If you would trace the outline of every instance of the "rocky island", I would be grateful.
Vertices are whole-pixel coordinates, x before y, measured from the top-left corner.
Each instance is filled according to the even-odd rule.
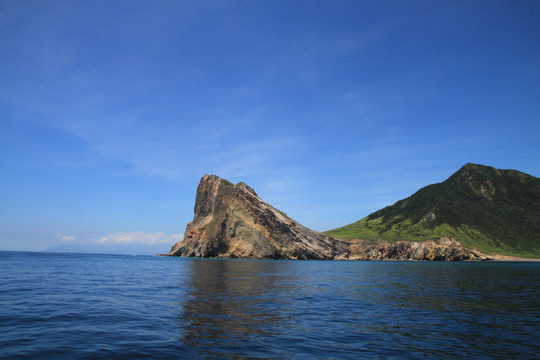
[[[540,258],[540,179],[516,170],[504,170],[478,164],[467,163],[443,182],[423,187],[411,196],[375,212],[356,222],[337,229],[326,231],[327,235],[345,239],[361,239],[373,241],[382,240],[392,242],[401,240],[418,242],[445,237],[456,239],[467,248],[476,250],[489,254],[531,258]]]
[[[462,244],[454,239],[447,237],[418,242],[414,241],[369,241],[358,239],[342,239],[308,229],[290,218],[284,213],[264,202],[251,187],[242,182],[235,185],[230,182],[215,175],[204,175],[197,189],[193,221],[188,224],[182,240],[173,246],[167,256],[239,258],[264,259],[379,260],[484,260],[489,258],[478,251],[465,248]]]
[[[299,224],[283,213],[261,200],[254,190],[244,183],[235,185],[215,175],[205,175],[198,186],[193,221],[187,225],[183,240],[174,245],[169,256],[247,258],[268,259],[327,259],[346,258],[349,242],[313,231]]]

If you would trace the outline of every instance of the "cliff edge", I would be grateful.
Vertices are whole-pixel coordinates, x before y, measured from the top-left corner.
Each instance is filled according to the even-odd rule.
[[[380,242],[374,244],[358,240],[346,240],[332,237],[306,228],[262,200],[251,187],[242,182],[235,185],[215,175],[204,175],[197,189],[193,221],[188,224],[182,241],[175,244],[167,256],[196,257],[248,258],[261,259],[329,259],[386,260],[390,259],[403,260],[482,260],[487,258],[481,254],[467,249],[454,239],[444,238],[419,243],[415,242],[400,242],[396,243]]]
[[[215,175],[204,175],[197,190],[193,221],[188,224],[185,232],[184,239],[173,246],[169,254],[173,256],[204,257],[253,258],[262,259],[333,259],[346,257],[348,242],[313,231],[299,224],[263,201],[254,190],[244,183],[235,185]]]

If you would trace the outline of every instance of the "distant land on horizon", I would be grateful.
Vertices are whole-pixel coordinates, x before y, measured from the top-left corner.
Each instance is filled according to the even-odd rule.
[[[47,252],[76,253],[112,254],[127,255],[155,255],[166,251],[169,245],[163,244],[130,244],[127,246],[124,244],[79,244],[71,244],[61,244],[50,247],[45,250]]]
[[[378,240],[391,241],[423,241],[444,236],[454,238],[467,247],[491,254],[531,257],[540,257],[540,179],[516,170],[503,170],[484,165],[468,163],[445,181],[422,188],[409,197],[375,212],[354,223],[324,233],[342,239],[362,239],[374,242]]]

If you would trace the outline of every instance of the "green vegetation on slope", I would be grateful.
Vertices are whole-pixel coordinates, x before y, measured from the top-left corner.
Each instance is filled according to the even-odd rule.
[[[225,179],[222,179],[222,183],[221,181],[222,186],[226,187],[227,188],[234,188],[235,186],[236,185],[231,182]]]
[[[424,187],[408,198],[380,210],[355,223],[326,232],[328,235],[348,239],[359,238],[367,240],[381,239],[391,241],[405,240],[420,241],[448,236],[456,239],[468,247],[477,249],[483,252],[522,256],[540,257],[540,179],[514,170],[501,170],[486,166],[468,163],[444,182]]]

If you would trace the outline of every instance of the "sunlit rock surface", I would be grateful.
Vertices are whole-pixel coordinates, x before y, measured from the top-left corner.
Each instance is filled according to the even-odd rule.
[[[453,239],[444,238],[436,241],[416,242],[401,242],[391,243],[385,242],[369,243],[362,240],[345,240],[332,237],[306,228],[262,200],[253,189],[244,183],[235,185],[215,175],[205,175],[201,180],[197,190],[193,221],[188,224],[183,239],[172,247],[169,256],[271,259],[310,259],[405,260],[476,260],[486,259],[484,255],[467,249]]]

